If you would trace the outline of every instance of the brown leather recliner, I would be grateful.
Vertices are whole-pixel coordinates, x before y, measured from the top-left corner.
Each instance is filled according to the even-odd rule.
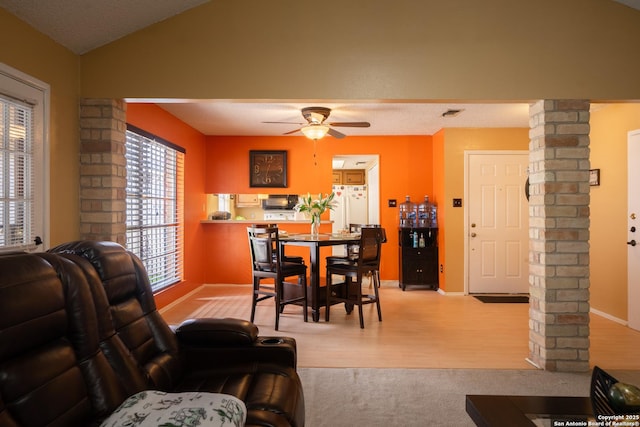
[[[243,400],[247,407],[247,426],[304,426],[304,401],[302,387],[296,371],[296,355],[295,340],[283,337],[259,337],[257,327],[249,322],[235,319],[193,319],[172,330],[157,312],[146,273],[139,259],[116,244],[105,242],[74,242],[56,247],[46,254],[32,255],[25,254],[0,256],[0,427],[41,426],[95,426],[131,394],[147,389],[170,391],[205,391],[231,394]]]
[[[0,427],[43,426],[93,426],[117,408],[127,395],[100,345],[97,319],[91,292],[82,270],[73,262],[51,254],[13,254],[0,256]]]
[[[103,350],[122,379],[128,392],[138,392],[141,386],[166,391],[204,391],[231,394],[243,400],[247,407],[247,425],[274,426],[304,426],[304,401],[302,387],[296,371],[296,348],[294,339],[282,337],[258,337],[258,328],[250,322],[234,319],[193,319],[185,322],[172,331],[157,310],[145,268],[139,259],[119,245],[111,242],[79,241],[58,246],[48,251],[66,256],[82,266],[84,259],[92,266],[84,268],[93,290],[98,316],[106,335],[103,339]]]

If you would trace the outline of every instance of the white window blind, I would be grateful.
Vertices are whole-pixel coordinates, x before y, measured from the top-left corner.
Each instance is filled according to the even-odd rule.
[[[33,105],[19,101],[0,95],[0,247],[15,250],[30,249],[35,246],[36,238],[35,216],[34,165]],[[37,242],[42,242],[40,237]]]
[[[138,256],[146,267],[153,291],[157,291],[183,279],[183,254],[184,150],[181,148],[132,126],[128,126],[126,137],[127,183],[126,191],[127,239],[127,248]]]

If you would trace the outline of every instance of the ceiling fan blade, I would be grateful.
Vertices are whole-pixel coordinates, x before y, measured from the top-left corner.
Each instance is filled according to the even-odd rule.
[[[284,135],[288,135],[296,133],[300,131],[302,129],[297,129],[290,131],[283,134]]]
[[[346,135],[334,129],[330,128],[329,129],[327,133],[332,136],[338,139],[341,139],[345,137]]]
[[[361,127],[365,128],[366,127],[370,127],[370,123],[368,122],[333,122],[328,124],[331,126],[346,127]]]
[[[264,121],[260,123],[267,124],[287,124],[298,125],[302,125],[306,123],[294,122],[289,122],[271,121]]]

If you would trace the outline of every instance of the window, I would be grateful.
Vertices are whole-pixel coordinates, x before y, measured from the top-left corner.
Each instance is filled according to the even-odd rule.
[[[183,272],[183,183],[184,149],[170,143],[132,126],[128,126],[126,136],[127,183],[126,190],[126,226],[127,248],[138,256],[145,264],[154,292],[182,280]]]
[[[0,63],[0,251],[34,250],[44,241],[48,241],[48,194],[44,185],[47,174],[46,150],[47,132],[45,113],[48,109],[49,89],[47,85],[5,65]]]

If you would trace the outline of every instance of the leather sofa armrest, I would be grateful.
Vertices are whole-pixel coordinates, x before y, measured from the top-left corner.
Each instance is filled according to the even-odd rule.
[[[220,347],[231,346],[249,346],[256,342],[258,335],[258,329],[256,325],[246,320],[227,318],[201,318],[197,319],[189,319],[180,324],[175,330],[176,335],[180,343],[190,346]]]
[[[279,336],[270,337],[258,336],[258,327],[247,320],[224,318],[201,318],[186,320],[176,328],[175,332],[182,352],[190,369],[210,369],[213,361],[219,366],[228,366],[247,363],[251,364],[262,363],[286,366],[296,369],[297,365],[297,350],[295,338]]]

